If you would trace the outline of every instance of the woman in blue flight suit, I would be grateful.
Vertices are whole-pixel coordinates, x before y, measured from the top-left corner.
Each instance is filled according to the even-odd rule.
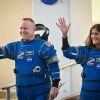
[[[67,58],[71,59],[75,59],[75,60],[77,64],[81,64],[81,65],[83,68],[82,75],[81,73],[82,79],[82,86],[80,96],[80,100],[100,100],[100,75],[99,77],[100,73],[100,24],[96,24],[91,27],[89,35],[86,40],[85,42],[85,46],[80,46],[76,47],[74,46],[70,46],[68,42],[68,38],[67,34],[70,26],[70,23],[68,26],[65,22],[65,19],[64,18],[60,18],[59,20],[58,18],[59,23],[57,23],[57,25],[60,29],[62,33],[62,49],[63,55]]]
[[[36,30],[36,26],[34,22],[31,18],[23,18],[20,27],[20,35],[22,38],[22,40],[17,42],[9,43],[7,45],[0,47],[0,59],[8,58],[14,60],[15,62],[15,67],[14,71],[16,76],[16,85],[18,100],[47,100],[49,93],[51,97],[55,98],[58,94],[59,93],[58,86],[60,79],[60,75],[58,61],[59,61],[56,54],[56,50],[55,50],[53,45],[50,43],[44,40],[44,38],[46,39],[48,38],[48,34],[47,37],[44,34],[40,39],[40,37],[34,34]],[[51,83],[52,80],[52,85]]]

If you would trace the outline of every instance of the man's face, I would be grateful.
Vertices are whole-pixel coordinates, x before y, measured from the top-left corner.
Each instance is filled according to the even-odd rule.
[[[21,36],[23,40],[33,40],[35,37],[34,32],[35,34],[36,27],[35,29],[35,24],[31,22],[26,20],[27,21],[22,21],[20,27],[20,36]]]

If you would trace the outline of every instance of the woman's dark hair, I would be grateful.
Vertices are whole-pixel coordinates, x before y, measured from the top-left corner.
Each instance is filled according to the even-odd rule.
[[[96,29],[99,33],[100,31],[100,24],[96,24],[92,26],[90,30],[90,32],[88,36],[85,41],[85,43],[86,47],[90,48],[90,49],[94,47],[91,37],[91,35],[92,29]]]

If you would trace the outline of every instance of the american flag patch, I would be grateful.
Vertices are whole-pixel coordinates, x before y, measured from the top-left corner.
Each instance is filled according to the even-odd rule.
[[[44,43],[49,47],[53,45],[49,42]]]

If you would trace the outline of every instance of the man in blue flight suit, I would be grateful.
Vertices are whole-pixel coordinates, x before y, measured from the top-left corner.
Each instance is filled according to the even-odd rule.
[[[59,91],[58,89],[58,85],[60,80],[60,74],[58,62],[59,61],[56,54],[56,50],[55,50],[53,45],[45,40],[35,36],[36,26],[34,22],[31,18],[23,18],[20,27],[20,35],[22,38],[22,40],[20,41],[15,42],[6,44],[5,46],[0,47],[0,59],[8,58],[14,60],[15,62],[15,67],[14,71],[16,76],[16,87],[18,100],[47,100],[48,96],[48,95],[54,98],[58,95]]]

